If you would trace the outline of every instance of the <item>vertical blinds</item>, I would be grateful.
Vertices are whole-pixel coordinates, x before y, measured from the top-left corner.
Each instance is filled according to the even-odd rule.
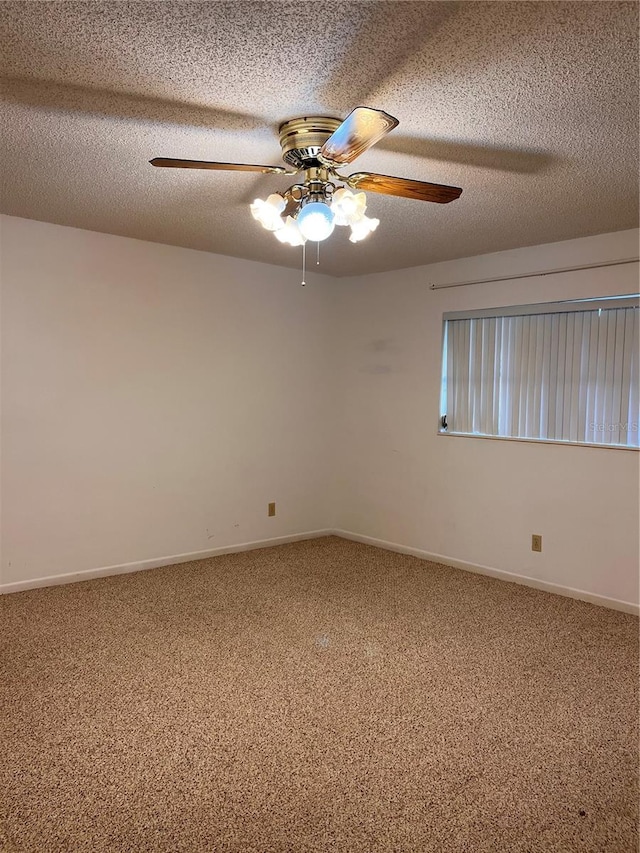
[[[487,316],[447,320],[445,326],[445,356],[443,376],[443,392],[449,432],[631,446],[638,446],[639,399],[638,306],[505,316]]]

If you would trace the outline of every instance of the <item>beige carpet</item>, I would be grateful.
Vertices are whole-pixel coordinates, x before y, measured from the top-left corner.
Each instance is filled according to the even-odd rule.
[[[327,538],[139,573],[11,595],[0,599],[2,634],[2,723],[0,821],[3,850],[33,853],[214,853],[305,853],[427,853],[431,851],[629,853],[637,849],[637,721],[638,625],[635,617],[338,539]]]

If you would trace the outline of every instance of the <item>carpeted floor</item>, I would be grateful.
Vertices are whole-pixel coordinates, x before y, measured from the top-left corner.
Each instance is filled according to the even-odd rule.
[[[637,849],[638,621],[631,616],[332,537],[132,574],[4,596],[0,601],[2,641],[2,733],[0,753],[0,849],[14,853],[304,853],[310,851],[337,853],[499,853],[630,853]]]

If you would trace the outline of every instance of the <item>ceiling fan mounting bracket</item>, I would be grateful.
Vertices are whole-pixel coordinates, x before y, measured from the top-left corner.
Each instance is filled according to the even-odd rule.
[[[298,169],[324,168],[324,164],[319,159],[320,150],[327,140],[342,123],[341,119],[323,116],[309,116],[290,119],[282,124],[279,129],[279,136],[283,159],[288,164]]]

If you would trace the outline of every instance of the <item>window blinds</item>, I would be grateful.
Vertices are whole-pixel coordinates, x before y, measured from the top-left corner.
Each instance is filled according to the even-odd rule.
[[[630,446],[638,446],[639,398],[638,341],[639,307],[607,307],[590,310],[581,305],[581,310],[532,313],[472,317],[446,320],[443,392],[449,433],[457,433]]]

